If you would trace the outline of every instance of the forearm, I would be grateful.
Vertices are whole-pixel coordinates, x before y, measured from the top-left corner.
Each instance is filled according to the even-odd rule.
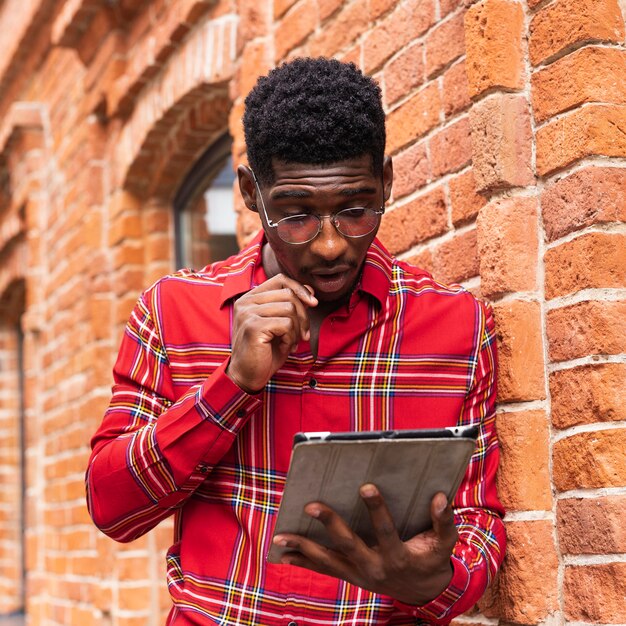
[[[159,398],[128,386],[117,387],[109,410],[94,440],[87,478],[88,505],[94,522],[104,532],[118,541],[129,541],[148,531],[185,502],[229,449],[237,433],[260,403],[260,399],[249,396],[236,387],[224,373],[223,365],[201,385],[192,388],[181,400],[165,408]],[[140,413],[140,406],[149,418],[146,423],[134,425],[132,416]]]

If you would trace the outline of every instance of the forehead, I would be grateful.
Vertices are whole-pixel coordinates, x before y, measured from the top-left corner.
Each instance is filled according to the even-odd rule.
[[[274,182],[269,188],[271,198],[277,198],[286,193],[292,192],[304,195],[316,195],[320,193],[339,193],[343,194],[360,193],[375,193],[378,188],[377,179],[373,172],[372,159],[370,155],[366,155],[328,164],[306,164],[273,160]]]

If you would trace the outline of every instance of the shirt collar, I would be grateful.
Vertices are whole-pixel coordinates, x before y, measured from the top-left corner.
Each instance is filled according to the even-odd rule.
[[[262,266],[262,249],[266,240],[263,231],[259,231],[249,244],[235,257],[235,261],[230,265],[222,288],[221,295],[220,307],[224,305],[227,301],[248,291],[265,280],[266,276]],[[374,296],[383,306],[387,300],[392,276],[392,257],[379,240],[375,238],[366,255],[360,280],[356,289]]]

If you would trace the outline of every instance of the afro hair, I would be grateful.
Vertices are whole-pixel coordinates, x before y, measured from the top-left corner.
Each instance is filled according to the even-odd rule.
[[[267,76],[261,77],[246,99],[243,120],[249,164],[263,184],[271,184],[274,180],[272,159],[290,162],[322,165],[371,154],[374,172],[382,171],[385,145],[385,119],[379,86],[370,78],[366,76],[353,64],[325,58],[299,58],[271,70]]]

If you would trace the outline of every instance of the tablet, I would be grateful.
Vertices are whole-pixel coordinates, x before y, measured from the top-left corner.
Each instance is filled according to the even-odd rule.
[[[359,494],[359,487],[367,482],[375,484],[385,499],[401,539],[406,540],[431,527],[430,503],[435,493],[443,491],[451,501],[462,480],[475,446],[479,429],[475,426],[432,429],[328,433],[297,433],[294,439],[291,461],[273,535],[289,532],[305,536],[321,544],[332,547],[322,523],[304,513],[303,507],[309,502],[320,501],[333,508],[369,546],[376,543],[368,511]],[[290,549],[272,544],[267,556],[268,562],[279,563],[282,555]]]

